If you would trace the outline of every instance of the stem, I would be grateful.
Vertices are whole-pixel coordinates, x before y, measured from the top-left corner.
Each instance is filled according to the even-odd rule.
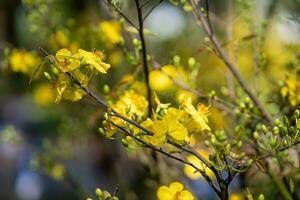
[[[199,172],[206,180],[207,182],[213,189],[218,195],[221,199],[221,193],[217,187],[215,186],[210,177],[206,174],[204,170],[202,170],[197,167],[192,163],[181,158],[175,156],[164,151],[163,150],[162,148],[156,148],[156,147],[152,145],[147,143],[141,139],[136,136],[135,136],[124,128],[112,122],[112,124],[122,131],[127,135],[133,138],[140,143],[146,147],[156,152],[160,153],[173,159],[182,163],[190,166],[195,169],[195,172]]]
[[[213,32],[210,27],[203,14],[199,9],[195,0],[190,0],[190,4],[193,8],[193,12],[197,20],[198,24],[202,26],[204,30],[207,34],[215,48],[215,49],[219,56],[223,61],[234,76],[244,91],[249,97],[265,119],[271,124],[273,123],[273,119],[265,109],[264,107],[256,95],[250,88],[239,72],[237,66],[230,60],[228,55],[226,54],[218,40]]]
[[[145,82],[147,87],[147,96],[149,104],[148,109],[148,114],[150,117],[152,112],[151,99],[151,92],[149,80],[149,69],[147,59],[147,51],[145,39],[144,34],[144,26],[142,12],[142,7],[140,7],[140,5],[139,0],[135,0],[137,12],[138,14],[138,21],[139,27],[138,29],[139,35],[141,42],[142,47],[141,51],[142,55],[142,59]]]

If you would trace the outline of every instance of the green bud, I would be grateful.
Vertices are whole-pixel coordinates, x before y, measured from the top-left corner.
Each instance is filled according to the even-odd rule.
[[[277,126],[281,125],[281,121],[277,118],[275,120],[275,125]]]
[[[103,199],[106,199],[111,198],[111,194],[107,191],[105,189],[103,192]]]
[[[274,128],[273,126],[273,131],[272,131],[274,135],[278,135],[279,133],[279,129],[276,125]]]
[[[288,144],[287,140],[285,138],[283,142],[284,146],[287,146]]]
[[[126,139],[122,139],[121,141],[123,146],[128,147],[128,141]]]
[[[173,57],[173,61],[175,65],[179,65],[180,64],[180,60],[181,60],[180,56],[176,55]]]
[[[101,189],[99,188],[98,187],[95,191],[96,194],[99,198],[103,196],[103,193]]]
[[[225,141],[227,137],[224,131],[217,131],[216,130],[215,135],[218,141],[223,142]]]
[[[110,88],[109,85],[105,84],[103,87],[103,91],[106,95],[107,94],[110,92]]]
[[[254,162],[253,159],[249,159],[247,162],[247,166],[251,166],[253,163]]]
[[[294,116],[295,118],[299,118],[300,116],[300,112],[297,108],[294,113]]]
[[[105,135],[105,130],[102,128],[98,128],[98,132],[102,135]]]
[[[259,139],[259,133],[256,131],[254,131],[252,136],[253,136],[254,139],[257,140]]]
[[[276,137],[272,137],[271,139],[270,137],[269,143],[272,148],[274,148],[276,145]]]
[[[190,57],[188,60],[188,64],[190,68],[191,68],[195,67],[196,63],[196,59],[194,57]]]
[[[119,200],[119,198],[115,196],[111,199],[114,200]]]
[[[243,102],[242,101],[239,105],[239,106],[242,110],[246,108],[246,104]]]
[[[138,39],[134,38],[133,40],[133,44],[135,47],[139,47],[140,43]]]
[[[262,128],[261,126],[263,133],[267,134],[266,133],[268,132],[268,128],[264,125],[262,125]]]
[[[52,79],[49,73],[48,72],[44,72],[44,76],[49,80],[51,80]]]
[[[235,109],[234,110],[235,115],[240,116],[241,112],[241,110],[237,108]]]
[[[216,96],[216,94],[215,90],[211,90],[209,94],[211,98],[212,96],[212,98]]]
[[[210,146],[210,142],[207,140],[205,140],[204,143],[206,147],[209,147]]]
[[[58,68],[53,66],[51,69],[52,73],[56,75],[60,74],[59,73],[59,70],[57,69]]]
[[[241,148],[243,144],[242,140],[241,142],[240,140],[237,144],[237,148]]]
[[[225,155],[228,156],[230,155],[231,147],[231,145],[229,144],[227,144],[225,150]]]
[[[246,154],[244,153],[246,152],[241,152],[240,154],[240,158],[244,158]]]
[[[258,200],[264,200],[265,199],[263,194],[261,194],[258,196]]]

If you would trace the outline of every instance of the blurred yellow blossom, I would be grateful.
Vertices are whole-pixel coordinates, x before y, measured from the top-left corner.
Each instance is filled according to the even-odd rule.
[[[64,176],[65,172],[65,168],[64,165],[63,165],[59,163],[58,163],[56,164],[52,167],[52,168],[50,172],[50,176],[57,180],[62,180]]]
[[[201,170],[204,170],[206,173],[210,178],[214,178],[214,173],[201,162],[197,157],[193,155],[188,155],[186,159],[194,165]],[[194,168],[188,165],[185,165],[184,169],[184,173],[190,178],[194,180],[202,177],[200,173],[197,172],[196,173]],[[207,151],[201,150],[196,151],[207,160],[209,159],[209,152]]]
[[[229,196],[229,200],[244,200],[244,195],[241,193],[234,193]]]
[[[166,65],[161,68],[161,70],[154,70],[150,72],[149,77],[149,82],[151,89],[160,92],[165,90],[169,90],[174,88],[174,84],[171,78],[176,78],[177,76],[177,72],[175,67],[171,65]]]
[[[101,37],[103,37],[113,44],[115,44],[119,43],[122,39],[121,30],[121,26],[120,22],[116,21],[104,21],[99,24],[99,29],[101,33]]]
[[[295,106],[300,103],[300,81],[299,81],[294,78],[290,77],[285,82],[285,86],[282,87],[280,92],[283,97],[287,97],[289,101],[292,106]]]
[[[52,35],[50,39],[50,43],[56,48],[65,47],[69,45],[69,39],[66,34],[62,31],[58,31],[56,32]]]
[[[38,57],[31,53],[27,51],[23,50],[16,50],[14,51],[13,51],[9,59],[12,71],[17,72],[21,72],[25,74],[30,74],[34,69],[34,68],[38,66],[40,62],[40,60]]]
[[[35,101],[38,105],[44,106],[48,106],[48,105],[52,104],[52,103],[54,99],[54,92],[50,84],[39,84],[34,90],[33,96]]]
[[[186,190],[184,190],[184,187],[182,183],[178,182],[173,182],[168,186],[170,187],[165,186],[161,186],[158,190],[157,192],[157,196],[158,200],[193,200],[195,199],[193,195],[190,191]]]

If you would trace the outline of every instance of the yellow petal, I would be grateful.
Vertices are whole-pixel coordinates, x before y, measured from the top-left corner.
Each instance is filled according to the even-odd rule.
[[[185,190],[181,192],[178,196],[178,200],[194,200],[194,196],[193,195],[190,191]]]
[[[179,182],[175,182],[171,183],[169,187],[171,191],[176,192],[174,193],[181,192],[182,191],[184,187],[183,184],[182,184]]]
[[[174,196],[173,194],[168,187],[164,186],[162,186],[158,189],[157,194],[157,196],[158,200],[174,200]]]

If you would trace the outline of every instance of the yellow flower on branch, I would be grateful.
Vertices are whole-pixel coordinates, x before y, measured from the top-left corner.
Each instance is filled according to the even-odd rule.
[[[102,51],[98,51],[90,52],[80,49],[78,50],[80,58],[82,58],[84,62],[92,67],[93,67],[98,71],[102,73],[106,73],[107,70],[111,67],[110,64],[104,63],[103,60],[105,57],[103,52]],[[76,57],[78,56],[75,53]]]
[[[211,130],[209,126],[208,125],[208,119],[207,117],[211,114],[208,107],[202,104],[198,104],[197,109],[193,106],[191,97],[190,99],[189,97],[185,102],[184,100],[183,106],[184,110],[191,115],[192,118],[198,126],[201,131],[207,130],[209,131]]]
[[[148,103],[147,99],[143,96],[134,91],[134,90],[130,89],[123,94],[116,103],[113,104],[112,107],[113,108],[125,117],[135,120],[139,117],[143,118],[147,115],[148,111]],[[120,126],[124,126],[127,124],[124,120],[119,118],[115,116],[110,116],[107,120],[108,125],[110,121]],[[116,127],[112,126],[107,128],[106,133],[106,137],[112,137],[116,131],[117,129]],[[138,132],[137,128],[136,130],[135,128],[136,132]]]
[[[182,183],[178,182],[173,182],[168,186],[170,187],[165,186],[161,186],[158,190],[157,192],[157,196],[158,200],[193,200],[195,199],[193,195],[190,191],[186,190],[184,190],[184,187]]]
[[[63,72],[68,72],[80,67],[80,60],[77,54],[75,57],[69,50],[64,48],[58,51],[57,52],[55,56],[55,57],[57,61],[57,67]]]

